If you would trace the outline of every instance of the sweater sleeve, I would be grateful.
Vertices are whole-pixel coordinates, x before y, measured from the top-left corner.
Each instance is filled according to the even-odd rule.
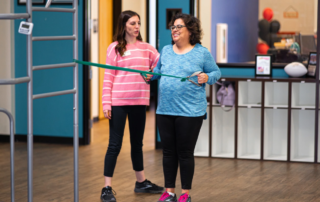
[[[208,79],[207,84],[211,85],[215,83],[219,80],[221,76],[221,72],[214,59],[209,51],[205,48],[204,59],[204,68],[203,66],[204,73],[206,73],[207,74],[209,78]]]
[[[161,58],[163,51],[161,51],[161,55],[160,53],[157,63],[158,64],[154,67],[156,68],[153,68],[153,72],[156,73],[161,73]],[[154,76],[150,79],[153,80],[151,81],[159,79],[162,77],[158,75],[153,75]]]
[[[157,50],[158,49],[156,49],[151,45],[149,45],[150,54],[149,57],[151,59],[150,62],[150,69],[154,69],[157,65],[160,55]]]
[[[107,69],[105,69],[103,84],[102,95],[102,101],[103,111],[106,110],[111,110],[112,100],[112,96],[111,98],[112,92],[113,83],[115,75],[115,70]],[[117,55],[115,52],[115,48],[116,44],[113,43],[108,47],[107,51],[106,64],[108,65],[117,66],[117,64],[116,59]]]

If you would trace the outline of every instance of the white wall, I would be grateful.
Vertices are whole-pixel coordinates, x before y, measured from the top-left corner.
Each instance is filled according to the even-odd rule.
[[[1,64],[0,69],[0,79],[5,79],[14,78],[14,73],[13,56],[12,51],[13,53],[13,46],[14,32],[11,30],[13,26],[13,20],[0,20],[0,60]],[[14,101],[13,97],[14,93],[14,87],[9,85],[0,85],[0,108],[4,108],[10,112],[14,115]],[[10,130],[8,118],[4,113],[0,113],[0,134],[9,134]],[[13,9],[12,3],[14,1],[4,0],[0,0],[0,13],[11,13]]]
[[[95,63],[99,63],[99,37],[98,20],[99,14],[98,10],[99,2],[98,0],[91,0],[91,57],[91,62]],[[91,90],[91,119],[94,118],[99,117],[99,68],[97,67],[93,67],[92,65],[91,69],[92,69]],[[94,32],[93,25],[94,20],[96,20],[97,32]]]
[[[203,46],[206,47],[211,53],[211,8],[212,0],[199,0],[199,19],[201,22],[201,27],[203,31],[203,37],[201,41]]]
[[[122,0],[122,11],[129,10],[131,10],[139,14],[140,16],[141,26],[140,31],[143,41],[147,42],[146,41],[146,22],[147,24],[146,17],[147,19],[146,12],[146,1],[144,0]]]
[[[156,12],[157,7],[156,3],[156,0],[149,0],[149,32],[149,43],[154,47],[156,47],[156,17],[157,19]]]
[[[272,9],[274,13],[273,19],[278,20],[281,25],[280,32],[299,32],[304,35],[313,35],[315,28],[315,21],[316,11],[315,7],[317,6],[315,0],[263,0],[259,0],[259,19],[263,19],[263,10],[268,7]],[[296,10],[297,10],[299,14],[298,18],[284,18],[284,12],[291,6]]]

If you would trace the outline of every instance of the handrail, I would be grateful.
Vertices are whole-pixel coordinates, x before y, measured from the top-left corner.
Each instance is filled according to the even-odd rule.
[[[36,70],[51,69],[56,68],[71,67],[73,67],[77,64],[73,62],[74,63],[67,63],[59,64],[45,65],[37,66],[33,66],[33,70],[35,71]]]
[[[5,113],[8,117],[10,122],[10,163],[11,181],[11,201],[13,202],[15,201],[14,196],[15,196],[14,185],[14,120],[12,114],[6,110],[2,108],[0,108],[0,112],[1,112]]]
[[[21,83],[25,83],[30,81],[30,77],[19,77],[21,78],[7,79],[0,79],[0,85],[12,85]]]
[[[52,12],[67,12],[74,13],[75,11],[75,9],[71,9],[59,8],[49,8],[37,7],[33,7],[32,9],[33,11],[37,11]]]
[[[42,98],[55,96],[69,94],[75,94],[76,92],[76,90],[74,89],[70,90],[60,91],[56,92],[46,93],[33,95],[33,99],[37,99]]]
[[[0,14],[0,19],[6,19],[10,20],[19,19],[26,19],[30,17],[31,16],[27,13],[7,13],[3,14]]]
[[[35,41],[43,41],[58,40],[76,40],[76,37],[74,36],[43,36],[41,37],[32,37],[32,40]]]

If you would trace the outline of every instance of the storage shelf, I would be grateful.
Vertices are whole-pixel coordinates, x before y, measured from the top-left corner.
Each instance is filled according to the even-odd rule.
[[[261,144],[261,111],[260,109],[250,108],[252,109],[239,108],[238,111],[238,154],[239,158],[251,158],[255,159],[260,158]]]
[[[315,114],[313,109],[312,111],[306,110],[292,110],[291,123],[291,161],[303,161],[310,162],[314,161],[314,140],[315,130],[314,132],[315,126]]]
[[[224,109],[216,107],[212,109],[213,116],[212,117],[212,150],[211,155],[214,156],[219,156],[225,154],[232,154],[232,156],[229,156],[234,158],[235,149],[234,144],[235,146],[235,109],[230,110],[232,111],[226,112],[222,110]],[[230,157],[227,155],[226,157]]]
[[[261,106],[261,89],[262,83],[260,82],[249,82],[241,81],[237,84],[239,84],[238,97],[238,106]]]
[[[216,98],[217,90],[221,86],[214,84],[211,89],[212,93],[206,85],[206,92],[208,103],[207,112],[211,110],[211,123],[204,121],[195,150],[195,156],[204,157],[227,158],[250,159],[276,161],[287,161],[302,162],[314,162],[315,142],[315,122],[316,80],[313,78],[281,78],[269,77],[269,78],[241,76],[222,77],[220,81],[228,81],[235,82],[236,96],[237,102],[231,112],[225,112],[221,107]],[[318,161],[320,164],[320,148],[318,148]],[[211,127],[211,144],[208,134]],[[211,153],[209,154],[209,145],[211,145]],[[223,106],[228,109],[234,106]],[[210,94],[212,95],[212,100],[208,99]],[[237,147],[237,156],[235,156],[235,150]],[[263,156],[261,156],[261,149],[263,149]],[[320,134],[319,139],[318,145],[320,145]],[[320,118],[317,124],[320,125]]]
[[[265,105],[265,108],[269,108],[278,109],[278,108],[281,109],[287,109],[288,107],[288,105]]]
[[[265,109],[264,114],[264,159],[275,160],[286,160],[287,153],[288,135],[288,131],[286,126],[288,125],[288,110],[286,109]],[[284,158],[279,158],[282,157]]]
[[[314,109],[315,107],[315,91],[316,87],[315,83],[292,83],[292,107],[295,108],[305,108]]]
[[[204,156],[209,157],[209,122],[209,118],[205,119],[207,120],[203,120],[203,122],[202,126],[200,130],[199,136],[195,147],[194,155],[197,156]],[[209,107],[208,106],[206,111],[207,113],[207,117],[209,117]]]
[[[288,92],[289,84],[285,82],[266,82],[265,85],[265,106],[283,106],[288,107]]]
[[[264,160],[269,160],[282,161],[286,161],[287,160],[287,156],[283,155],[271,155],[266,157],[265,156]]]
[[[260,159],[260,154],[245,154],[237,157],[240,159]]]
[[[258,104],[242,104],[240,105],[239,103],[238,107],[247,108],[261,108],[261,103],[260,105]]]
[[[304,162],[314,162],[314,157],[310,156],[301,156],[297,157],[291,158],[291,161]]]
[[[212,157],[225,158],[234,158],[234,153],[217,153],[219,154],[212,155]]]
[[[221,107],[221,105],[219,104],[213,104],[212,107]],[[231,105],[226,105],[223,107],[230,108],[233,106]]]
[[[295,109],[315,109],[315,106],[309,106],[305,105],[307,106],[293,106],[290,108]]]
[[[194,156],[197,157],[209,157],[209,155],[208,151],[202,151],[200,152],[194,152]]]

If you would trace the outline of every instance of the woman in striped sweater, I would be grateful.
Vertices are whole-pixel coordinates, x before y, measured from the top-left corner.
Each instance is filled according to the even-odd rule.
[[[146,116],[146,108],[149,104],[150,91],[150,87],[144,80],[140,74],[123,71],[105,69],[102,101],[104,116],[109,119],[110,131],[109,146],[105,158],[104,174],[105,178],[105,185],[102,190],[101,199],[104,202],[116,202],[111,185],[111,183],[116,163],[117,157],[121,149],[122,142],[127,115],[128,117],[130,133],[131,151],[131,156],[133,168],[137,180],[134,191],[141,193],[162,193],[165,189],[152,183],[145,178],[143,163],[143,154],[142,150]],[[132,11],[123,11],[119,17],[117,30],[114,38],[115,42],[108,46],[106,64],[109,65],[133,69],[147,71],[154,68],[157,64],[159,58],[159,54],[157,50],[149,44],[143,42],[140,33],[140,16],[136,13]],[[150,74],[147,79],[150,79]]]

